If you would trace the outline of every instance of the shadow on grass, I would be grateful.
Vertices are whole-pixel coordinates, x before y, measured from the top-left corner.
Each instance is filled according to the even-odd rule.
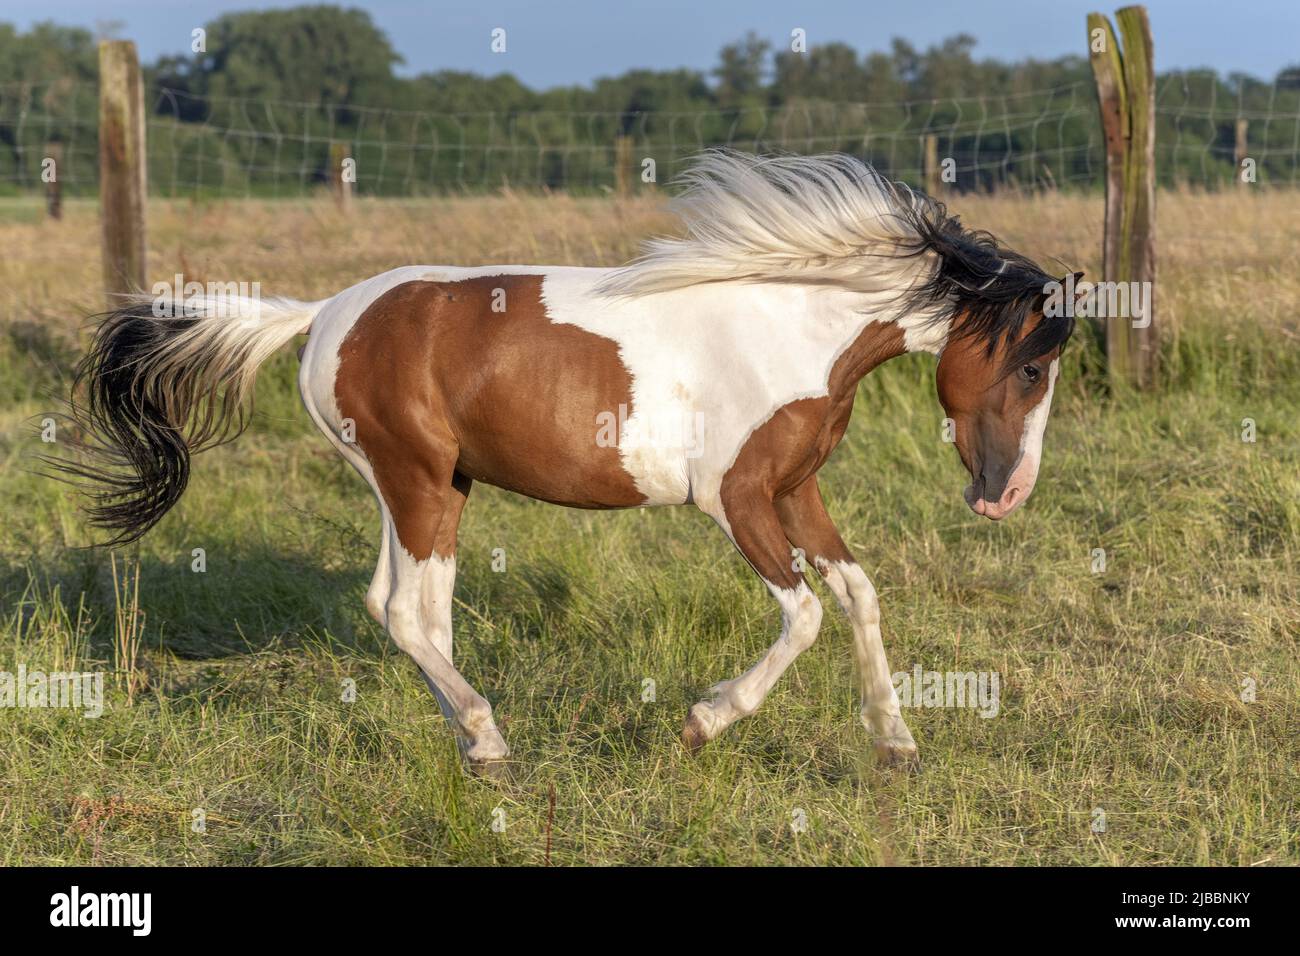
[[[152,554],[139,556],[139,608],[145,616],[144,644],[190,659],[226,658],[274,647],[286,650],[311,645],[372,657],[387,637],[365,610],[364,599],[373,572],[361,563],[341,568],[328,555],[323,562],[310,554],[239,544],[207,549],[200,562],[191,552],[179,551],[172,561]],[[110,551],[97,549],[68,550],[23,563],[6,556],[0,563],[0,589],[7,610],[20,606],[24,622],[50,608],[57,597],[75,622],[80,604],[89,622],[90,651],[95,657],[111,658],[114,630],[115,596]],[[488,621],[517,641],[540,641],[553,621],[564,616],[572,595],[568,580],[557,566],[537,566],[508,577],[485,573],[457,583],[456,596],[462,604],[453,614],[458,629]],[[124,572],[126,556],[134,567],[134,557],[118,552],[118,575]],[[509,653],[504,647],[489,654]]]
[[[365,610],[364,599],[372,574],[373,547],[354,540],[343,544],[310,537],[284,549],[210,535],[201,572],[191,551],[178,544],[169,558],[170,537],[163,535],[145,553],[117,552],[118,572],[139,560],[139,606],[144,615],[143,645],[190,662],[169,672],[162,690],[173,706],[274,707],[293,687],[310,696],[327,686],[332,698],[341,677],[367,674],[369,669],[354,670],[348,658],[372,661],[392,656],[408,667],[413,687],[420,677]],[[591,715],[622,705],[629,693],[616,662],[627,655],[648,653],[646,608],[659,605],[652,586],[629,603],[612,599],[611,581],[575,572],[561,561],[535,557],[512,564],[508,574],[494,573],[486,562],[466,562],[458,578],[453,613],[459,667],[480,690],[498,703],[520,693],[519,706],[531,709],[547,688],[592,696]],[[5,609],[41,626],[21,628],[25,638],[41,634],[52,610],[59,606],[74,623],[81,607],[90,658],[113,661],[115,598],[110,551],[63,549],[25,561],[10,555],[0,556],[0,587]],[[618,753],[650,754],[665,742],[665,731],[643,714],[625,716],[607,740],[582,723],[574,727],[566,710],[551,729],[557,741],[569,737],[594,756],[613,760]],[[699,633],[701,655],[720,651],[722,636],[735,640],[735,594],[705,587],[694,595],[689,622]],[[717,674],[676,674],[690,686],[674,709],[682,714]],[[759,758],[776,766],[789,754],[770,751]],[[323,650],[332,657],[294,651]]]

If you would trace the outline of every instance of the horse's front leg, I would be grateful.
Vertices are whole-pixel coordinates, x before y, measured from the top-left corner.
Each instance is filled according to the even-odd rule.
[[[774,504],[786,536],[822,574],[851,623],[862,694],[861,720],[872,735],[877,758],[884,764],[912,763],[918,760],[916,744],[902,717],[899,701],[892,682],[881,635],[879,602],[874,586],[848,550],[827,514],[815,475]]]
[[[779,638],[756,664],[737,678],[719,684],[712,688],[710,699],[698,703],[690,709],[682,734],[683,742],[692,751],[718,736],[733,722],[754,712],[795,658],[814,643],[820,626],[822,612],[820,603],[792,562],[786,538],[770,497],[757,493],[738,496],[727,504],[725,516],[719,522],[777,600],[782,612],[782,630]]]

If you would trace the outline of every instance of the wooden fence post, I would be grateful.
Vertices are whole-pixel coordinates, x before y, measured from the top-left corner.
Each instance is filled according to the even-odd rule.
[[[932,197],[937,197],[942,187],[942,181],[940,173],[938,157],[937,138],[936,134],[925,134],[923,138],[923,182],[925,191]]]
[[[146,279],[145,203],[147,189],[143,87],[136,49],[133,41],[107,40],[99,44],[99,150],[103,280],[110,307],[120,307],[119,294],[144,290]]]
[[[1144,388],[1153,384],[1158,353],[1158,341],[1154,302],[1155,258],[1155,169],[1154,60],[1149,21],[1144,6],[1122,7],[1115,15],[1123,41],[1122,48],[1108,19],[1098,12],[1087,15],[1090,60],[1096,83],[1106,150],[1106,191],[1103,277],[1107,282],[1142,284],[1136,288],[1152,291],[1146,315],[1107,316],[1105,325],[1107,358],[1112,381]]]
[[[616,194],[620,197],[626,197],[631,193],[632,153],[632,138],[624,134],[617,134],[615,141],[614,153],[615,177],[615,186]]]
[[[351,211],[355,174],[355,164],[350,162],[348,143],[333,141],[330,146],[330,181],[337,205],[342,212],[347,213]]]
[[[46,181],[46,197],[47,213],[49,217],[56,220],[61,219],[61,178],[63,174],[63,162],[64,158],[63,143],[55,141],[45,143],[44,158],[51,163],[50,174]]]
[[[1237,118],[1235,125],[1234,162],[1234,176],[1238,186],[1248,185],[1243,176],[1243,164],[1248,155],[1248,120],[1244,118]]]

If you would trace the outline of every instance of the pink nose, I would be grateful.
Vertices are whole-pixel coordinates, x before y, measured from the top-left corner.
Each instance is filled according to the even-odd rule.
[[[968,504],[975,513],[993,520],[1002,520],[1023,504],[1033,489],[1038,471],[1036,456],[1025,454],[1020,460],[1007,480],[1003,493],[996,502],[985,501],[982,496],[983,482],[979,482],[980,492],[974,483],[966,488],[965,497]]]
[[[983,515],[993,520],[1000,520],[1012,512],[1024,501],[1026,496],[1022,488],[1018,486],[1010,486],[1004,492],[1000,499],[996,502],[981,502],[984,506]]]
[[[999,500],[995,502],[986,501],[981,497],[970,500],[973,496],[968,494],[968,504],[975,513],[993,520],[1001,520],[1019,507],[1028,498],[1028,489],[1018,484],[1008,486]]]

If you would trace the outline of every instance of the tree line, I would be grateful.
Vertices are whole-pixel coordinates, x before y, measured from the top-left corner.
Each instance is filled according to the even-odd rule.
[[[405,78],[394,71],[402,60],[366,11],[330,6],[224,14],[205,25],[204,49],[144,63],[151,189],[162,194],[290,194],[316,188],[329,176],[330,143],[342,142],[356,163],[359,192],[392,195],[464,188],[532,187],[600,189],[612,187],[619,157],[655,157],[659,182],[669,178],[692,152],[709,144],[809,152],[843,150],[864,157],[889,174],[916,183],[921,173],[922,137],[936,135],[938,156],[951,160],[958,190],[1008,186],[1100,186],[1101,137],[1081,22],[1080,55],[1010,63],[976,56],[976,40],[964,33],[922,50],[899,38],[887,50],[862,52],[843,42],[814,44],[805,52],[778,50],[752,33],[722,48],[712,69],[634,70],[587,84],[534,91],[509,74],[487,77],[448,69]],[[38,188],[45,143],[64,142],[70,192],[94,191],[97,41],[89,30],[46,23],[24,33],[0,23],[0,191]],[[1158,76],[1158,165],[1161,182],[1213,185],[1232,179],[1236,114],[1254,116],[1248,132],[1261,181],[1295,182],[1300,111],[1300,66],[1267,80],[1206,70]]]

